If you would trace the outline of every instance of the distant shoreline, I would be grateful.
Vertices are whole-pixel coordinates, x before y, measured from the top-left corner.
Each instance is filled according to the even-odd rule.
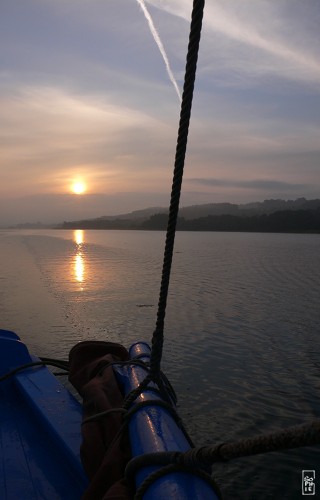
[[[199,205],[184,206],[180,208],[177,224],[177,231],[244,232],[287,233],[320,234],[320,199],[308,200],[304,198],[299,198],[295,200],[269,199],[259,202],[253,202],[244,204],[222,203],[211,203]],[[70,221],[45,223],[39,222],[26,222],[1,228],[6,229],[84,229],[115,230],[166,230],[168,218],[168,207],[149,207],[117,215],[104,215],[93,218],[84,218]]]
[[[222,215],[211,215],[194,219],[188,220],[182,217],[178,217],[177,227],[177,231],[195,231],[218,232],[254,232],[277,233],[305,233],[316,234],[320,233],[320,208],[313,210],[292,210],[278,211],[270,214],[266,214],[250,216]],[[160,213],[162,214],[156,214],[141,222],[127,219],[118,219],[112,220],[100,219],[66,222],[57,227],[59,229],[94,229],[109,230],[113,229],[120,230],[165,230],[167,226],[168,214]]]

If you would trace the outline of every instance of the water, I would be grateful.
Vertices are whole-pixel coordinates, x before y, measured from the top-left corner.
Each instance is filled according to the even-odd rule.
[[[234,440],[302,423],[320,416],[319,300],[320,284],[320,235],[302,235],[181,232],[177,234],[166,322],[163,368],[173,384],[179,397],[179,412],[195,442],[200,445]],[[165,233],[130,231],[1,231],[0,238],[1,271],[0,308],[3,328],[14,329],[36,354],[66,357],[69,349],[79,340],[102,339],[120,342],[127,346],[135,340],[150,340],[155,321]],[[315,447],[247,458],[215,466],[215,477],[220,485],[225,499],[301,499],[301,470],[306,469],[320,470],[320,448]]]

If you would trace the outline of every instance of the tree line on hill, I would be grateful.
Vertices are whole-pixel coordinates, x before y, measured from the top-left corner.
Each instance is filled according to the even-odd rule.
[[[320,232],[320,208],[313,210],[296,210],[278,211],[271,214],[266,214],[251,216],[245,216],[223,215],[216,216],[210,215],[196,219],[191,220],[187,220],[183,218],[178,218],[177,226],[177,230],[192,231],[224,231],[255,232]],[[153,216],[142,224],[144,229],[158,229],[165,230],[168,218],[166,214],[158,214]]]
[[[267,214],[245,216],[241,216],[228,214],[222,215],[209,215],[193,219],[186,219],[183,217],[179,217],[177,223],[177,230],[184,231],[216,231],[259,232],[282,232],[305,233],[320,233],[320,206],[315,209],[303,210],[282,210]],[[148,219],[142,221],[125,219],[118,219],[110,220],[103,218],[88,220],[69,222],[64,222],[60,227],[64,229],[129,229],[152,230],[165,230],[167,226],[168,214],[164,213],[151,215]]]

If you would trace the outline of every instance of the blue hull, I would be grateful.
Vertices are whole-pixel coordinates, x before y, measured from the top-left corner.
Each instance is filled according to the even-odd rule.
[[[41,499],[80,500],[88,485],[88,480],[81,463],[80,457],[82,409],[81,405],[45,366],[38,366],[18,371],[0,382],[0,500]],[[137,401],[150,401],[150,405],[138,409],[131,418],[129,424],[129,433],[132,457],[156,452],[177,451],[185,451],[191,448],[186,436],[167,409],[151,403],[160,397],[149,388],[138,397]],[[149,487],[144,496],[144,500],[167,500],[172,497],[181,500],[214,500],[218,497],[209,483],[196,475],[185,472],[172,472],[158,479]],[[0,329],[0,378],[20,366],[40,360],[29,354],[27,348],[13,332]],[[122,366],[115,365],[113,369],[123,394],[126,394],[136,387],[146,374],[145,368],[132,364]],[[147,362],[151,349],[144,343],[133,344],[129,352],[131,358],[138,357]],[[135,478],[137,489],[155,467],[145,466],[137,471]]]
[[[79,500],[88,482],[80,461],[80,454],[82,407],[49,370],[45,367],[37,367],[24,370],[0,383],[0,461],[1,465],[0,482],[0,500],[39,499],[62,499]],[[26,347],[12,331],[0,330],[0,377],[21,365],[39,360],[30,356]]]
[[[151,404],[150,406],[137,410],[130,420],[129,427],[129,432],[132,456],[137,457],[143,454],[169,452],[184,452],[192,448],[183,431],[177,424],[170,412],[164,408]],[[143,496],[144,500],[166,500],[170,499],[185,500],[218,500],[218,496],[211,484],[198,476],[189,472],[170,472],[156,480],[147,490]],[[145,369],[134,365],[129,365],[125,367],[114,368],[117,374],[119,382],[125,394],[136,388],[145,377],[146,373]],[[131,359],[137,357],[146,363],[150,362],[150,347],[145,342],[139,342],[130,346],[129,353]],[[142,467],[137,473],[135,479],[137,489],[145,481],[150,474],[160,469],[160,466]],[[159,395],[147,389],[136,399],[136,403],[148,401],[159,400]]]

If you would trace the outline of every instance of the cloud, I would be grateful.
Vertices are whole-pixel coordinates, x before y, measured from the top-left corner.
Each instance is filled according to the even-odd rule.
[[[155,26],[152,18],[145,4],[144,0],[137,0],[137,2],[141,8],[142,11],[147,21],[150,31],[159,50],[163,59],[167,73],[172,84],[178,96],[180,103],[182,96],[174,75],[172,71],[168,57],[162,41],[158,32]]]
[[[67,194],[46,194],[18,197],[7,200],[0,199],[0,226],[13,225],[21,223],[35,223],[40,222],[44,224],[55,224],[65,221],[80,220],[94,218],[106,215],[117,215],[130,212],[135,209],[142,209],[152,206],[169,206],[169,194],[160,192],[151,191],[143,193],[126,191],[127,192],[117,192],[110,194],[95,194],[78,196]]]
[[[274,1],[230,0],[226,2],[222,0],[217,0],[206,4],[204,20],[204,31],[201,44],[202,56],[202,70],[200,63],[199,68],[200,74],[204,69],[207,76],[211,72],[214,79],[222,67],[232,71],[234,82],[243,75],[251,76],[255,78],[268,75],[279,78],[284,78],[306,83],[320,85],[319,39],[317,32],[317,28],[314,17],[319,15],[317,8],[310,3],[301,5],[295,0]],[[174,2],[159,0],[147,0],[149,4],[159,9],[188,21],[190,17],[190,2],[186,0],[178,0]],[[224,73],[222,82],[227,85],[231,80]]]
[[[165,72],[158,49],[150,36],[149,27],[134,0],[76,0],[64,1],[12,0],[3,3],[0,42],[3,52],[0,86],[1,119],[0,124],[0,201],[38,193],[66,193],[71,180],[76,176],[86,177],[91,193],[104,193],[117,206],[117,193],[126,193],[136,209],[137,199],[130,195],[135,191],[143,206],[149,205],[148,193],[170,191],[180,105]],[[206,4],[186,162],[186,188],[197,188],[182,194],[190,205],[199,200],[209,202],[213,191],[223,201],[233,201],[235,197],[247,201],[275,192],[308,196],[312,190],[319,190],[319,126],[320,39],[318,33],[319,6],[317,2],[296,0],[215,0]],[[144,0],[165,47],[172,71],[181,86],[185,63],[191,8],[191,0]],[[192,184],[188,178],[205,180]]]
[[[294,190],[302,190],[308,187],[306,184],[292,183],[283,181],[263,179],[242,180],[232,179],[234,180],[226,179],[200,178],[189,178],[185,181],[191,184],[195,184],[207,186],[222,187],[243,188],[247,188],[257,190],[264,190],[281,191],[285,190],[289,191]]]
[[[283,180],[279,177],[257,178],[253,176],[240,179],[236,177],[235,171],[234,176],[229,178],[221,176],[220,178],[203,177],[186,178],[184,182],[183,204],[194,204],[197,199],[199,203],[210,203],[231,201],[233,203],[245,203],[255,201],[261,201],[272,198],[291,199],[304,197],[308,199],[319,198],[319,192],[318,185],[312,183],[312,179],[305,179],[306,182],[292,181]],[[198,191],[193,189],[198,187]],[[192,203],[188,200],[193,200]]]
[[[2,111],[2,119],[0,130],[2,155],[0,161],[2,176],[3,195],[7,194],[9,184],[11,195],[18,192],[61,191],[74,175],[84,175],[91,180],[92,187],[95,191],[117,189],[121,184],[123,189],[128,182],[143,184],[146,169],[154,175],[163,164],[160,158],[160,150],[174,141],[174,133],[171,140],[171,126],[141,110],[112,102],[107,95],[102,98],[97,95],[82,94],[69,92],[65,89],[54,87],[26,86],[22,88],[18,87],[0,95],[0,104]]]

